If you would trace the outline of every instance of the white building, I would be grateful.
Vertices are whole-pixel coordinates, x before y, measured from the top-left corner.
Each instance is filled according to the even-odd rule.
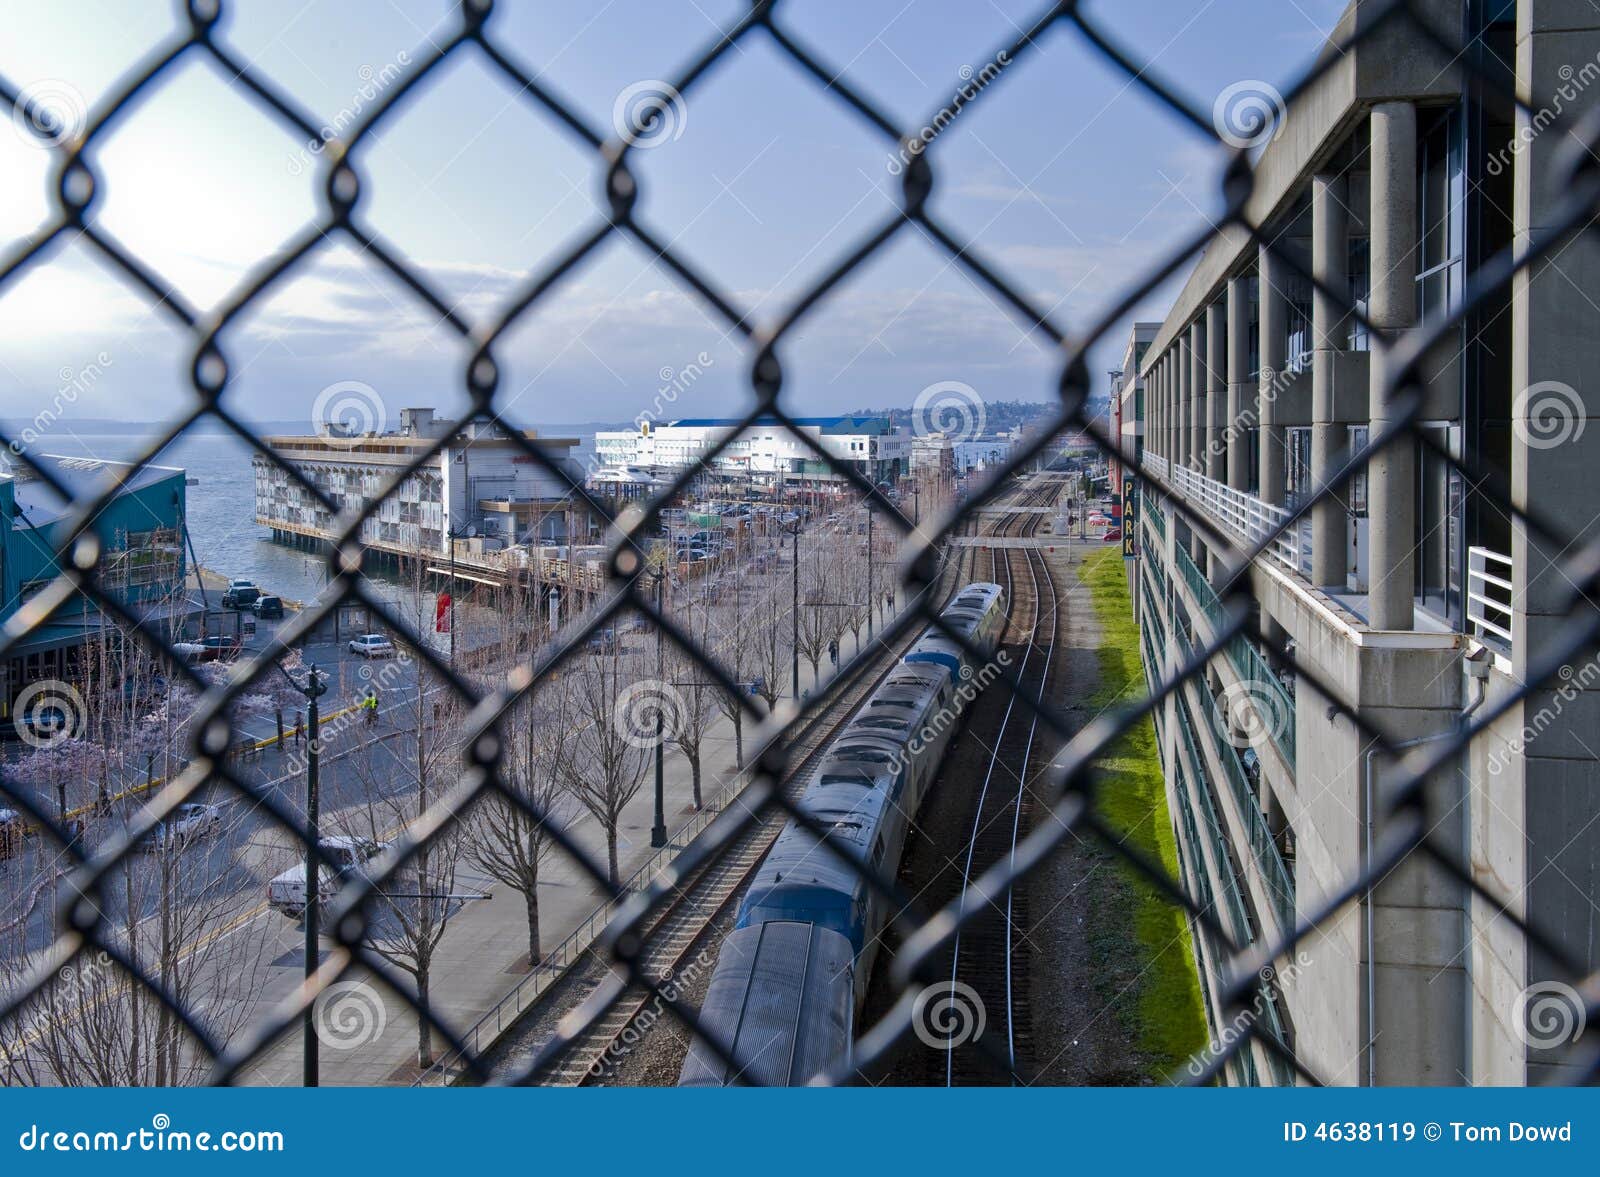
[[[597,432],[595,442],[598,463],[607,468],[633,468],[665,476],[705,462],[708,471],[729,479],[748,479],[754,486],[804,488],[836,484],[841,480],[807,445],[776,420],[761,420],[740,430],[738,420],[701,418],[657,424],[643,423],[638,430]],[[841,416],[796,419],[797,427],[833,460],[851,465],[857,473],[875,481],[896,478],[908,470],[912,437],[907,433],[891,432],[882,418]],[[712,449],[731,436],[726,448],[707,461]]]
[[[528,539],[563,540],[567,533],[567,485],[527,454],[505,431],[487,422],[458,423],[437,417],[431,408],[403,409],[398,431],[345,436],[332,431],[308,436],[275,436],[263,440],[281,460],[289,462],[346,511],[355,512],[380,499],[394,474],[445,436],[451,441],[378,503],[376,511],[362,524],[362,539],[373,547],[401,554],[449,553],[448,535],[476,537],[487,550]],[[341,530],[334,517],[293,480],[280,465],[258,454],[254,458],[257,522],[272,529],[276,540],[330,540]],[[522,437],[577,479],[582,472],[570,455],[577,439],[536,437],[530,430]]]

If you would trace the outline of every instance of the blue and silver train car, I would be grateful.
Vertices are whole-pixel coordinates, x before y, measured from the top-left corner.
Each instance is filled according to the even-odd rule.
[[[735,931],[724,944],[700,1022],[734,1052],[749,1082],[801,1082],[848,1053],[855,1012],[863,1005],[881,933],[891,915],[885,898],[863,880],[863,867],[892,878],[898,871],[911,822],[924,800],[971,694],[959,685],[974,673],[971,657],[943,635],[929,629],[834,738],[799,802],[804,813],[830,833],[827,846],[794,821],[788,824],[761,865],[740,908]],[[996,649],[1006,621],[1006,596],[998,584],[980,583],[965,587],[940,616],[986,658]],[[679,1081],[695,1085],[730,1081],[721,1060],[697,1038]],[[769,1052],[791,1060],[786,1078],[758,1060]],[[841,1040],[837,1021],[816,1013],[842,1004],[847,1014]],[[849,968],[836,965],[840,944],[848,948]],[[764,994],[754,1010],[747,999],[760,986]],[[807,939],[796,928],[812,929]]]

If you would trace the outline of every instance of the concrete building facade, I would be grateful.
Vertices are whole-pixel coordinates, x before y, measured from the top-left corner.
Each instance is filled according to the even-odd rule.
[[[1464,295],[1492,259],[1533,239],[1562,195],[1550,172],[1564,134],[1528,134],[1536,117],[1467,84],[1467,64],[1538,104],[1587,63],[1600,63],[1600,13],[1578,0],[1433,0],[1415,5],[1468,49],[1452,58],[1402,19],[1349,46],[1381,6],[1358,0],[1345,11],[1316,81],[1298,97],[1257,159],[1245,215],[1260,239],[1231,226],[1211,240],[1141,360],[1123,368],[1146,467],[1162,485],[1143,484],[1135,597],[1150,685],[1169,680],[1227,624],[1228,585],[1247,577],[1258,642],[1239,635],[1162,702],[1156,720],[1185,883],[1242,946],[1272,944],[1338,900],[1413,815],[1389,816],[1397,764],[1357,730],[1350,711],[1402,748],[1456,735],[1475,712],[1522,689],[1572,606],[1557,554],[1504,508],[1507,492],[1580,541],[1593,538],[1600,429],[1582,429],[1599,404],[1600,336],[1591,325],[1600,290],[1600,247],[1587,237],[1528,267],[1448,331],[1422,362],[1413,430],[1344,478],[1348,457],[1387,427],[1407,402],[1388,391],[1385,368],[1397,346],[1465,309]],[[1324,1080],[1344,1084],[1526,1084],[1558,1079],[1570,1064],[1564,1045],[1529,1040],[1527,997],[1559,978],[1512,922],[1416,851],[1311,929],[1264,993],[1255,1017]],[[1576,667],[1519,702],[1429,780],[1426,829],[1515,913],[1535,923],[1589,970],[1600,964],[1600,765],[1580,734],[1600,720],[1600,676]],[[1224,946],[1197,924],[1194,937],[1215,1036],[1231,1016],[1215,1004],[1229,973]],[[1528,391],[1556,384],[1570,392],[1571,437],[1554,447],[1540,437]],[[1231,1082],[1287,1083],[1294,1075],[1265,1049],[1251,1048],[1228,1069]],[[1261,540],[1307,503],[1310,508],[1246,570],[1233,563],[1238,544]],[[1600,97],[1579,87],[1562,114],[1573,119]],[[1188,519],[1203,519],[1231,544],[1210,539]],[[1492,477],[1468,479],[1441,454]]]
[[[486,552],[523,543],[566,543],[571,521],[570,494],[566,484],[532,458],[502,430],[486,422],[460,423],[437,417],[431,408],[402,409],[399,430],[348,436],[330,430],[310,436],[276,436],[262,439],[282,461],[291,463],[325,493],[353,513],[376,501],[378,510],[362,524],[362,540],[374,548],[397,555],[450,555],[452,538]],[[336,518],[294,482],[279,464],[258,454],[254,458],[257,523],[272,529],[275,538],[328,541],[340,532]],[[577,439],[540,437],[530,432],[523,437],[576,480],[581,470],[571,456]],[[449,442],[387,497],[380,497],[394,473],[445,437]]]

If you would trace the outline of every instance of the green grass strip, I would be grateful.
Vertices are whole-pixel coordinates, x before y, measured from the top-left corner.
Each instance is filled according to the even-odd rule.
[[[1140,873],[1118,859],[1118,868],[1132,887],[1134,931],[1141,955],[1136,986],[1138,1041],[1153,1080],[1161,1080],[1204,1046],[1208,1038],[1188,921],[1183,912],[1149,884]],[[1097,761],[1101,774],[1098,813],[1145,856],[1161,862],[1174,880],[1181,876],[1152,720],[1144,718]],[[1132,610],[1120,544],[1086,556],[1081,565],[1079,577],[1089,588],[1100,632],[1097,656],[1101,683],[1091,702],[1098,710],[1127,705],[1145,695],[1138,631]]]

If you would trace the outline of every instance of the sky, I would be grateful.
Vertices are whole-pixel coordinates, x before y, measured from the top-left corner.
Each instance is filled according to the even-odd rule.
[[[1099,57],[1079,31],[1059,23],[952,119],[927,152],[936,177],[931,209],[950,234],[975,246],[1069,333],[1081,332],[1217,212],[1224,151]],[[669,105],[666,123],[632,157],[640,218],[758,324],[772,324],[894,211],[901,189],[892,145],[758,31]],[[357,218],[410,260],[469,324],[490,322],[532,275],[590,231],[601,215],[604,165],[595,152],[499,75],[479,48],[468,45],[403,100],[353,156],[363,187]],[[213,61],[191,51],[89,148],[100,184],[91,219],[203,312],[214,310],[318,217],[326,159]],[[514,326],[497,348],[503,413],[520,424],[632,420],[676,384],[666,415],[728,414],[748,405],[749,346],[634,239],[616,236]],[[1063,358],[916,227],[906,227],[780,343],[786,407],[803,415],[912,403],[925,387],[956,380],[990,400],[1053,400]],[[372,420],[393,427],[404,405],[459,412],[470,346],[346,235],[334,234],[222,335],[233,368],[224,401],[249,420],[307,421],[340,390],[361,389]],[[162,421],[189,407],[194,338],[80,240],[67,238],[40,264],[0,285],[0,415]],[[745,8],[740,0],[501,1],[490,25],[495,41],[604,135],[687,67]],[[1020,0],[820,0],[779,6],[782,27],[908,131],[922,127],[1043,8]],[[442,0],[253,0],[227,4],[218,39],[323,125],[350,121],[448,37],[457,17]],[[1287,90],[1307,69],[1345,4],[1337,0],[1101,0],[1084,6],[1089,18],[1202,108],[1245,79]],[[181,6],[161,0],[6,0],[0,76],[80,126],[144,55],[177,34]],[[9,256],[49,218],[54,154],[22,130],[0,128],[0,256]],[[1096,378],[1120,359],[1127,327],[1095,343]],[[1147,296],[1135,316],[1160,319],[1182,276]]]

